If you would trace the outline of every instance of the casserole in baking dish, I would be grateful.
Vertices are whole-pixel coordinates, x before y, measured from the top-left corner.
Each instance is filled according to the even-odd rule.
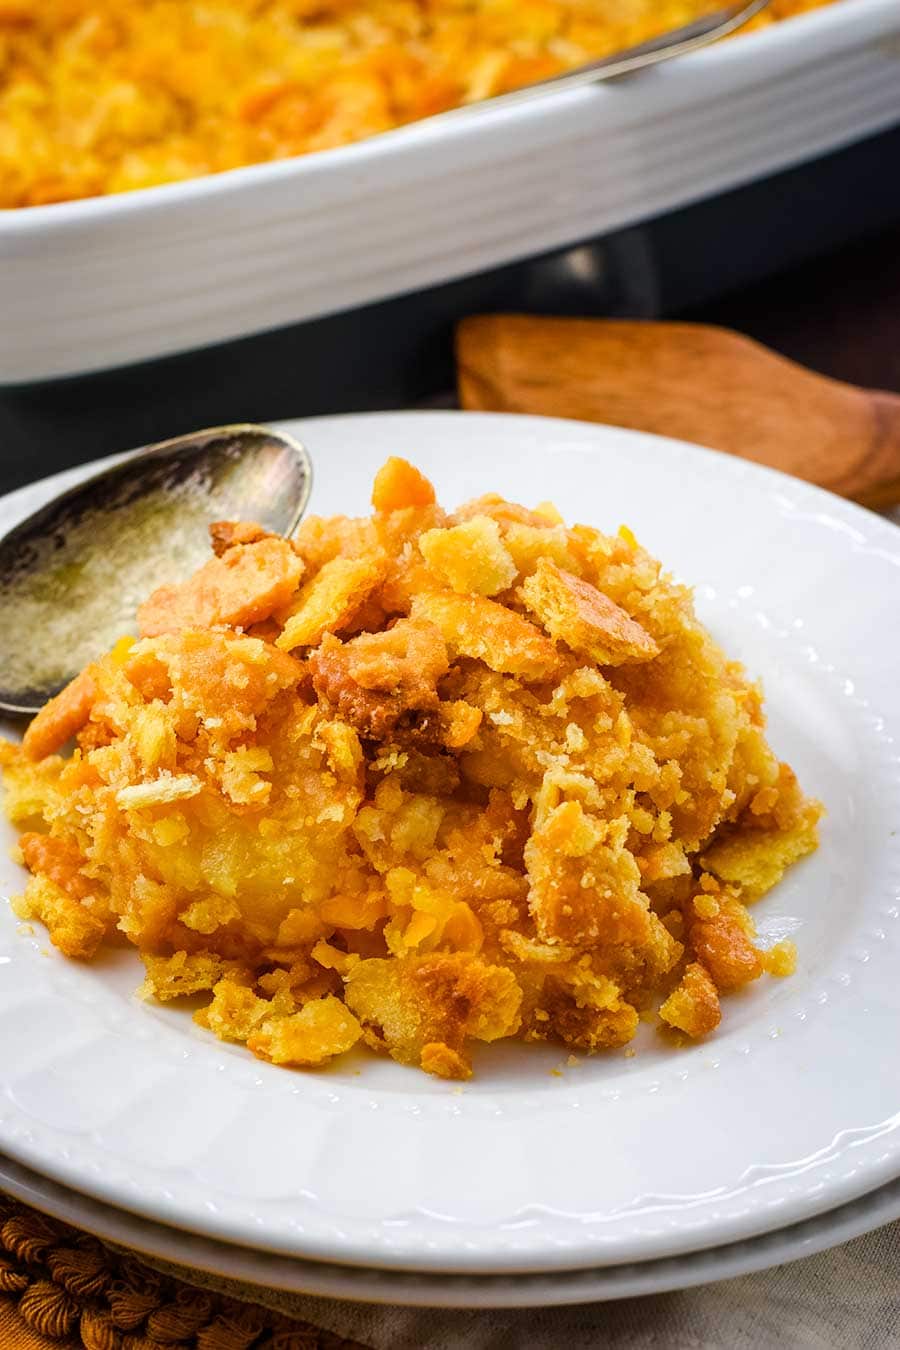
[[[712,11],[711,0],[523,0],[151,0],[5,0],[0,6],[0,207],[28,206],[141,188],[332,147],[544,79],[680,27]],[[835,0],[774,0],[750,27],[761,26]]]
[[[130,192],[0,212],[0,280],[5,322],[0,331],[0,384],[9,385],[112,367],[270,329],[460,277],[604,233],[805,160],[900,122],[900,9],[895,0],[839,1],[613,83],[573,89],[541,88],[519,103],[485,102],[465,117],[425,119],[349,145]]]

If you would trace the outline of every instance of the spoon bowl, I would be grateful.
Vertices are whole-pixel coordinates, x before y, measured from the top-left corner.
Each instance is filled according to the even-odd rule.
[[[235,519],[254,521],[273,532],[288,535],[297,527],[310,496],[313,469],[306,449],[293,438],[261,426],[238,424],[191,433],[138,451],[52,500],[12,529],[0,542],[0,708],[10,713],[33,714],[88,663],[108,650],[119,637],[135,632],[136,608],[159,583],[182,581],[211,556],[208,527],[213,521]]]

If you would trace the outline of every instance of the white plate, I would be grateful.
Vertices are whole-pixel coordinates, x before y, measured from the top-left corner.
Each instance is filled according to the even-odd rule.
[[[43,934],[23,938],[9,912],[0,914],[0,1082],[0,1149],[38,1171],[112,1204],[217,1238],[317,1259],[442,1272],[548,1271],[653,1259],[736,1241],[811,1217],[874,1189],[900,1173],[900,1081],[894,1053],[900,1021],[898,674],[900,670],[900,533],[878,517],[800,483],[729,457],[649,436],[569,422],[450,413],[316,419],[290,427],[308,442],[316,464],[313,510],[363,511],[372,474],[388,453],[407,453],[433,478],[446,504],[494,488],[531,503],[552,495],[565,515],[612,528],[624,520],[678,573],[696,583],[700,613],[726,647],[766,681],[772,740],[829,808],[819,852],[798,866],[755,911],[764,937],[794,936],[800,951],[799,970],[789,981],[764,980],[726,1004],[723,1026],[711,1041],[677,1053],[644,1030],[634,1059],[619,1052],[550,1074],[564,1054],[522,1045],[484,1047],[474,1081],[462,1088],[363,1055],[318,1074],[287,1073],[210,1039],[181,1011],[137,1002],[138,961],[127,951],[81,966],[49,952]],[[7,521],[42,495],[30,488],[1,504]],[[9,862],[0,871],[0,890],[21,884]]]
[[[431,286],[607,233],[826,153],[900,123],[900,7],[895,0],[841,0],[828,6],[615,82],[572,91],[547,89],[516,105],[486,102],[461,115],[430,119],[345,147],[131,193],[0,213],[0,386],[122,365],[283,326]]]
[[[27,1204],[106,1241],[183,1268],[188,1281],[192,1272],[205,1272],[271,1290],[358,1302],[461,1309],[543,1307],[597,1302],[684,1289],[752,1273],[817,1254],[900,1218],[900,1181],[892,1182],[868,1195],[816,1218],[746,1241],[666,1259],[582,1271],[492,1276],[421,1274],[343,1266],[256,1251],[178,1231],[94,1201],[0,1156],[0,1189]]]

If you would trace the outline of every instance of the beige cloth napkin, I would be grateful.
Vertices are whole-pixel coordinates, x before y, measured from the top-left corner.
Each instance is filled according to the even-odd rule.
[[[883,1350],[900,1346],[900,1225],[899,1221],[824,1253],[756,1274],[678,1292],[565,1308],[455,1311],[393,1307],[297,1296],[251,1287],[154,1262],[147,1262],[186,1281],[256,1302],[377,1350],[568,1350],[790,1350]]]

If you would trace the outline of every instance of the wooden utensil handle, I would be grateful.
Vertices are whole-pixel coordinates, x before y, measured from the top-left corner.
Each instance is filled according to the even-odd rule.
[[[699,443],[783,470],[868,505],[889,505],[900,501],[900,396],[865,389],[821,376],[733,331],[689,323],[491,315],[468,318],[459,325],[456,345],[459,394],[463,408],[540,414],[609,423]]]

